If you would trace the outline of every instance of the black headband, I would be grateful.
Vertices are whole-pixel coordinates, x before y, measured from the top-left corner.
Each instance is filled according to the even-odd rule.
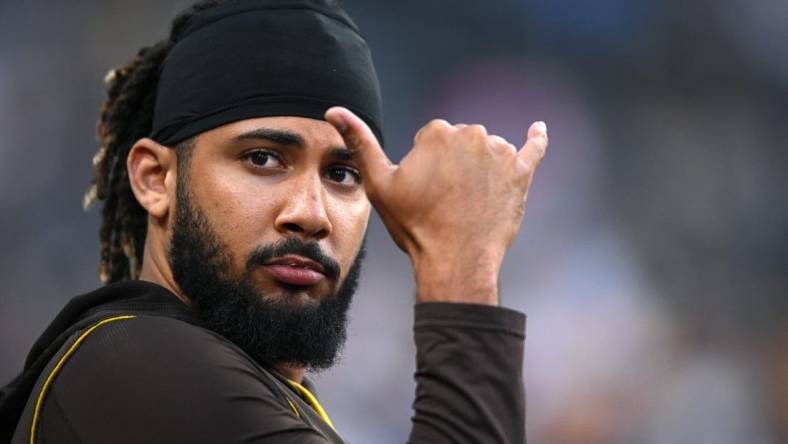
[[[172,146],[194,135],[231,122],[255,117],[294,116],[321,119],[328,108],[335,105],[345,106],[364,120],[382,143],[382,115],[379,85],[368,47],[347,14],[327,0],[271,0],[228,4],[202,11],[191,18],[185,30],[164,61],[157,91],[151,138],[164,145]]]

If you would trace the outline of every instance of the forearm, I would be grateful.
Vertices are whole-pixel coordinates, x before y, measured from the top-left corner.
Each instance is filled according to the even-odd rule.
[[[414,444],[439,443],[525,443],[525,408],[522,372],[525,323],[525,315],[508,309],[474,304],[452,303],[422,303],[416,305],[414,330],[417,349],[416,394],[414,405],[413,427],[409,441]]]

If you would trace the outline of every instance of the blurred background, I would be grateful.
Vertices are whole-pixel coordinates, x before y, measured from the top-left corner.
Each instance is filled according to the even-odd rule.
[[[413,134],[431,118],[484,123],[489,130],[519,144],[532,120],[547,121],[551,147],[532,187],[523,229],[507,257],[501,280],[503,304],[529,314],[526,347],[527,427],[530,444],[788,443],[788,244],[788,178],[788,1],[772,0],[426,1],[373,2],[344,0],[344,4],[370,42],[383,88],[387,150],[397,160],[409,149]],[[91,159],[97,148],[94,133],[107,70],[125,63],[138,48],[163,38],[174,15],[191,2],[154,0],[53,2],[2,0],[0,10],[0,385],[21,369],[28,348],[69,298],[98,287],[98,211],[84,212],[80,203],[92,176]],[[325,407],[346,440],[356,443],[397,443],[405,441],[410,425],[414,362],[411,327],[414,286],[408,259],[395,247],[377,218],[370,226],[368,262],[351,315],[350,337],[340,365],[314,377]]]

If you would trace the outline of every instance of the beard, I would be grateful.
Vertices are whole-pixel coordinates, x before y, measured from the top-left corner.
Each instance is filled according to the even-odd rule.
[[[279,364],[298,365],[313,371],[331,367],[337,359],[346,339],[347,313],[355,291],[365,251],[365,239],[343,282],[336,288],[340,269],[336,261],[323,254],[316,241],[304,242],[297,238],[286,238],[275,244],[259,247],[249,253],[243,273],[232,274],[232,258],[228,249],[211,227],[203,212],[192,202],[187,181],[177,187],[177,199],[172,239],[168,254],[174,277],[184,294],[189,297],[205,326],[235,344],[259,364],[268,367]],[[323,267],[327,279],[335,283],[329,294],[314,303],[298,304],[288,301],[288,293],[277,300],[257,290],[251,278],[252,272],[268,260],[286,254],[299,255],[315,261]],[[285,292],[303,291],[303,288],[281,285]]]

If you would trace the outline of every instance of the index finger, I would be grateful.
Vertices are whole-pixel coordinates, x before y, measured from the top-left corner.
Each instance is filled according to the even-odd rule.
[[[368,178],[373,181],[384,177],[394,166],[384,152],[373,132],[365,122],[345,107],[333,107],[325,112],[325,119],[334,126],[343,138],[348,149],[352,151],[357,157],[363,178]]]

